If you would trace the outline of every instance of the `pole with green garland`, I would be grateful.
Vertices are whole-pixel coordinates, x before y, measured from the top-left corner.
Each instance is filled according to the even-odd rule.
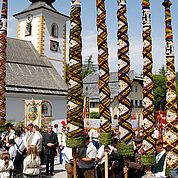
[[[99,75],[99,79],[98,83],[100,99],[99,104],[99,108],[101,123],[99,130],[100,130],[100,143],[103,145],[109,145],[111,142],[112,137],[111,134],[111,115],[109,107],[110,105],[110,89],[108,83],[109,85],[109,74],[108,59],[108,55],[107,36],[107,29],[105,21],[106,19],[105,0],[96,0],[97,12],[97,29],[98,35],[97,35],[98,55],[98,59]]]
[[[71,0],[71,5],[70,22],[71,28],[70,26],[69,53],[69,66],[68,70],[69,80],[69,84],[67,100],[67,131],[66,146],[72,148],[72,151],[74,155],[76,152],[76,148],[79,148],[84,147],[84,131],[83,110],[83,95],[82,97],[83,91],[82,69],[82,56],[81,54],[82,50],[81,29],[82,31],[81,22],[81,9],[80,0]],[[73,160],[73,174],[74,178],[78,177],[77,176],[76,159],[75,157]]]
[[[132,134],[131,113],[131,109],[132,111],[130,95],[131,85],[129,76],[130,68],[129,49],[128,30],[128,26],[126,14],[126,0],[118,0],[118,9],[117,13],[118,23],[118,31],[117,35],[118,39],[118,78],[119,84],[118,101],[119,105],[118,107],[119,123],[120,139],[118,145],[118,154],[126,158],[134,155],[132,140]],[[125,173],[125,178],[129,177],[128,176],[128,172]],[[127,164],[125,161],[125,168],[127,171]]]
[[[166,43],[166,70],[167,74],[166,87],[166,102],[167,100],[166,107],[166,119],[167,123],[166,128],[166,135],[167,143],[166,148],[167,158],[166,156],[167,169],[166,173],[170,176],[170,171],[173,170],[177,171],[176,170],[178,166],[178,146],[177,148],[178,142],[178,124],[177,105],[176,86],[176,82],[175,78],[176,76],[175,72],[174,59],[173,35],[173,33],[171,23],[171,17],[170,6],[173,4],[168,0],[164,0],[164,2],[162,3],[165,8],[165,23],[166,29],[165,27],[166,33],[165,37]]]
[[[3,0],[2,7],[1,15],[0,26],[0,125],[4,125],[6,120],[6,104],[5,91],[6,83],[5,85],[6,68],[5,66],[6,62],[6,53],[7,43],[6,39],[7,35],[7,4],[8,4],[7,0]]]
[[[66,143],[68,147],[75,148],[79,148],[84,146],[84,132],[83,111],[83,95],[82,97],[83,91],[82,69],[82,57],[81,53],[82,49],[81,32],[81,25],[80,12],[81,14],[80,0],[71,0],[71,7],[70,22],[71,26],[70,30],[69,51],[69,66],[68,70],[69,76],[69,85],[67,101],[67,130],[68,128]]]
[[[131,113],[132,108],[131,107],[131,102],[130,95],[131,85],[129,76],[130,68],[129,49],[128,30],[128,26],[126,14],[126,0],[118,0],[118,9],[117,13],[118,23],[118,34],[117,32],[118,40],[118,69],[119,67],[118,74],[119,87],[118,98],[119,105],[118,109],[119,121],[120,139],[120,143],[118,143],[118,153],[124,157],[133,156],[134,151],[133,153],[132,134]]]
[[[109,107],[110,107],[110,98],[109,77],[108,56],[107,35],[106,19],[105,0],[96,0],[97,12],[97,30],[98,34],[97,35],[98,55],[99,78],[98,84],[100,100],[99,101],[99,105],[100,119],[101,121],[99,131],[100,129],[100,143],[103,145],[109,145],[111,142],[112,137],[111,130],[111,115]],[[108,178],[109,174],[108,173],[108,154],[105,150],[104,155],[105,153],[105,178]]]
[[[141,161],[142,165],[149,166],[151,166],[155,164],[155,153],[154,155],[155,147],[155,141],[153,137],[154,131],[155,118],[154,117],[154,106],[153,85],[153,79],[152,68],[153,64],[152,59],[152,48],[151,27],[151,19],[150,8],[150,4],[149,0],[142,0],[142,8],[143,14],[142,18],[143,32],[143,44],[144,42],[143,51],[143,57],[144,61],[143,72],[143,129],[144,127],[143,136],[144,137],[143,144],[143,152],[141,156]]]

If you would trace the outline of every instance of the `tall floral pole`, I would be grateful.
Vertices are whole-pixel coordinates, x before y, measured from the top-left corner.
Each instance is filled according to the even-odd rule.
[[[96,0],[97,12],[97,30],[98,34],[97,37],[98,53],[98,57],[99,75],[99,79],[98,83],[100,99],[99,104],[99,109],[101,122],[100,129],[100,142],[102,145],[106,145],[110,144],[111,140],[111,115],[109,107],[110,105],[110,89],[108,83],[109,85],[109,74],[108,59],[108,55],[107,36],[107,29],[105,21],[106,19],[105,0]]]
[[[144,81],[143,82],[143,116],[144,130],[143,137],[144,135],[143,146],[143,153],[141,157],[141,161],[143,165],[149,166],[154,165],[155,161],[155,157],[154,153],[155,149],[155,141],[153,137],[155,120],[153,110],[154,112],[154,104],[153,87],[153,83],[152,64],[153,66],[152,57],[152,49],[151,28],[151,22],[150,5],[149,0],[142,0],[142,7],[143,15],[142,19],[143,31],[143,44],[144,42],[143,51],[143,57],[144,61],[143,72],[143,77]]]
[[[4,124],[6,120],[6,102],[5,93],[5,89],[6,83],[5,85],[6,68],[5,66],[6,62],[6,53],[7,43],[6,39],[7,35],[7,0],[3,0],[2,7],[1,15],[0,26],[0,125],[4,125]]]
[[[71,27],[70,29],[69,50],[69,66],[68,70],[69,80],[69,85],[67,101],[67,127],[68,131],[67,134],[66,145],[71,148],[72,148],[72,152],[75,153],[76,152],[76,148],[79,148],[84,146],[84,131],[83,110],[83,95],[82,97],[83,90],[82,69],[82,57],[81,53],[82,49],[81,30],[82,30],[81,23],[80,14],[81,16],[81,11],[80,0],[71,0],[71,6],[70,23]],[[74,178],[76,178],[76,161],[75,157],[73,161],[74,167]]]
[[[131,113],[132,107],[131,109],[130,90],[131,90],[129,74],[130,70],[129,48],[128,31],[128,26],[126,14],[126,0],[118,0],[118,9],[117,13],[118,23],[118,34],[117,32],[118,40],[118,69],[119,67],[118,73],[119,89],[118,96],[119,108],[118,106],[119,122],[120,138],[120,142],[118,145],[118,153],[124,157],[132,156],[133,155],[132,134]]]
[[[175,76],[176,76],[175,72],[174,59],[173,38],[173,35],[171,23],[171,17],[170,6],[173,4],[168,0],[164,0],[163,5],[165,8],[165,16],[166,34],[165,38],[166,42],[166,65],[167,77],[166,86],[167,90],[166,99],[167,103],[166,104],[166,110],[167,114],[166,118],[167,122],[166,128],[167,128],[166,134],[167,140],[166,151],[167,149],[167,156],[166,160],[167,164],[167,172],[169,176],[170,174],[170,170],[172,169],[176,169],[178,165],[178,154],[177,156],[178,150],[178,146],[177,148],[178,143],[178,139],[177,135],[178,131],[177,127],[178,125],[177,106],[176,85]]]
[[[111,132],[111,115],[109,107],[110,105],[110,98],[109,77],[108,56],[107,35],[106,19],[105,0],[96,0],[97,12],[97,29],[98,35],[97,35],[98,55],[98,59],[99,75],[99,79],[98,83],[100,99],[99,104],[99,109],[101,122],[100,127],[100,143],[103,145],[109,145],[111,142],[112,137]],[[108,178],[108,155],[106,151],[105,154],[105,178]]]
[[[84,132],[83,111],[83,97],[82,95],[83,91],[82,70],[82,59],[81,52],[82,48],[81,33],[81,25],[80,12],[81,14],[80,0],[71,0],[71,8],[70,21],[71,27],[70,31],[69,50],[69,69],[68,67],[69,79],[68,99],[67,103],[68,105],[67,112],[67,127],[68,129],[67,138],[66,142],[68,147],[74,148],[78,148],[83,146],[84,144]]]

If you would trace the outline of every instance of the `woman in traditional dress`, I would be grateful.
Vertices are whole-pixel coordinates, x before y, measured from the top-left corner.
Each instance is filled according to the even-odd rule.
[[[40,177],[40,158],[37,151],[37,147],[35,146],[30,146],[28,150],[27,156],[24,160],[23,165],[23,172],[26,178],[31,177],[37,178]]]
[[[6,151],[2,151],[1,153],[0,166],[0,177],[3,178],[10,178],[10,171],[14,169],[14,168],[12,160],[10,160],[10,157],[9,152],[5,150]]]

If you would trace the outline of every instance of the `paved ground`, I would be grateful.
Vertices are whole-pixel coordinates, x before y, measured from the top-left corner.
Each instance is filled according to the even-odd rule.
[[[45,175],[45,165],[42,165],[41,168],[41,177],[44,178],[67,178],[66,170],[63,169],[62,165],[59,164],[57,160],[57,156],[55,159],[55,169],[54,167],[55,171],[54,170],[55,174],[54,176],[49,176]]]

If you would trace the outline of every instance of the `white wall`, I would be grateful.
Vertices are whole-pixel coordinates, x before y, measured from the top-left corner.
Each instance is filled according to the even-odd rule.
[[[6,100],[6,119],[9,120],[14,120],[17,122],[24,120],[24,99],[31,99],[31,96],[18,96],[18,94],[14,95],[8,95],[7,93]],[[50,97],[52,96],[36,96],[35,94],[34,99],[41,99],[50,102],[52,106],[52,117],[49,119],[62,120],[66,119],[67,111],[66,107],[67,105],[67,97],[62,97],[56,96]]]

